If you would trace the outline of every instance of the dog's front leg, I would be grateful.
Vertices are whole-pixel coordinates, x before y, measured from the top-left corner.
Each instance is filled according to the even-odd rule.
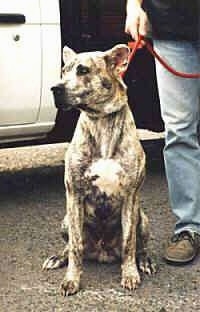
[[[140,276],[137,268],[136,261],[136,231],[138,220],[139,215],[138,214],[138,199],[135,193],[127,196],[129,197],[125,201],[122,210],[122,274],[121,283],[122,287],[127,289],[132,290],[136,288],[140,282]]]
[[[72,295],[76,293],[79,289],[80,285],[80,278],[82,271],[83,244],[83,219],[84,211],[81,198],[79,194],[71,191],[67,193],[67,203],[68,225],[68,234],[69,238],[68,245],[69,248],[68,253],[68,266],[66,274],[63,281],[61,285],[61,292],[64,296],[68,295]]]

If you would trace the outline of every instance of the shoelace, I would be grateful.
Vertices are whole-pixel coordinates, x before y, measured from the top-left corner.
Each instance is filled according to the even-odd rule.
[[[182,240],[186,240],[191,241],[189,242],[193,245],[195,245],[195,233],[191,233],[186,231],[183,231],[183,232],[176,234],[171,238],[171,241],[175,243],[180,241]]]

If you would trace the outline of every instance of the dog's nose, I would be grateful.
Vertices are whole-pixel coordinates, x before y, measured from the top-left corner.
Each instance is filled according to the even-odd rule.
[[[55,95],[62,95],[64,93],[65,89],[64,84],[61,83],[57,85],[52,87],[51,90]]]

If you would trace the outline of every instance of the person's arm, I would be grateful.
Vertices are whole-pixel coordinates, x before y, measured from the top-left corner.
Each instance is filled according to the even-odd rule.
[[[143,0],[129,0],[127,1],[126,14],[127,12],[125,27],[125,32],[131,35],[134,40],[137,40],[139,34],[145,36],[148,34],[150,26],[147,16],[145,12],[142,7]]]

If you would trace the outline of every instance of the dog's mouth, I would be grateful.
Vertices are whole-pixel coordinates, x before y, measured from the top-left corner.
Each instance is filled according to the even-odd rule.
[[[68,111],[74,108],[77,109],[83,110],[89,113],[96,113],[97,111],[86,104],[85,103],[81,103],[81,99],[82,100],[93,92],[90,90],[82,92],[82,93],[71,96],[65,92],[65,88],[63,84],[59,84],[51,88],[52,93],[53,91],[54,103],[57,109],[60,109],[64,111]]]
[[[65,103],[63,100],[63,98],[61,98],[54,96],[54,103],[57,109],[59,109],[63,111],[68,111],[72,109],[73,107],[74,106],[68,103]]]
[[[86,104],[81,103],[79,104],[75,104],[73,105],[69,103],[64,103],[66,102],[62,100],[64,99],[59,99],[59,98],[54,96],[54,103],[57,109],[59,109],[63,111],[68,111],[72,109],[76,109],[84,111],[90,113],[97,113],[97,110],[94,109],[90,107]]]
[[[89,113],[97,113],[97,110],[94,109],[90,107],[86,104],[77,104],[75,107],[81,110],[85,111]]]

